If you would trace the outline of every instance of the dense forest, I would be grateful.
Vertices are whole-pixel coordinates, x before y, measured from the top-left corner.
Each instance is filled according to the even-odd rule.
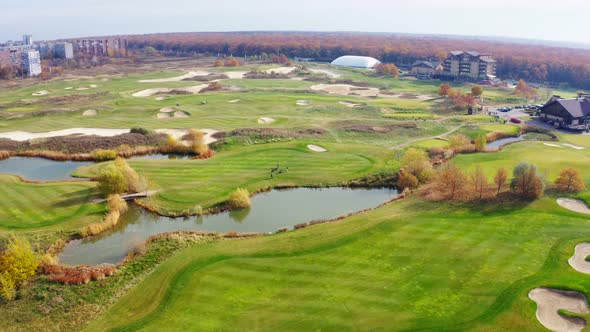
[[[473,50],[493,53],[497,62],[497,73],[500,77],[542,82],[567,83],[578,88],[590,88],[590,50],[501,42],[470,38],[427,36],[400,34],[368,33],[326,33],[304,32],[232,32],[230,33],[175,33],[128,36],[131,48],[141,48],[150,46],[160,51],[176,54],[204,53],[218,55],[248,56],[266,54],[285,54],[290,57],[310,58],[329,61],[339,56],[349,54],[373,56],[384,62],[392,62],[401,66],[408,65],[418,59],[443,59],[450,50]]]

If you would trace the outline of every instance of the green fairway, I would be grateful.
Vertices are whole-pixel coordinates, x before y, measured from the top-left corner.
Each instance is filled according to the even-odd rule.
[[[206,207],[225,201],[230,192],[239,187],[247,188],[252,192],[268,186],[287,185],[334,185],[366,175],[383,167],[387,155],[392,152],[371,146],[344,144],[322,144],[329,152],[319,153],[309,150],[306,145],[314,143],[281,143],[235,148],[227,152],[220,152],[214,158],[203,160],[138,159],[130,161],[130,165],[140,173],[145,174],[161,192],[150,200],[157,205],[175,211],[194,208],[197,204]],[[269,170],[278,164],[289,169],[288,173],[279,174],[271,178]],[[95,174],[101,164],[96,164],[81,173]]]
[[[76,233],[85,225],[98,221],[103,217],[105,209],[103,204],[94,204],[89,201],[97,195],[95,183],[89,182],[60,182],[37,184],[26,183],[13,176],[5,175],[0,175],[0,231],[0,237],[5,236],[12,232],[19,233],[29,237],[33,237],[43,245],[49,244],[61,237],[58,233],[71,234]]]
[[[92,323],[88,330],[152,330],[171,329],[194,330],[230,330],[237,325],[246,330],[353,330],[358,329],[415,330],[425,328],[444,330],[488,328],[535,331],[541,329],[534,316],[534,307],[526,295],[530,289],[543,285],[562,286],[588,292],[590,288],[590,279],[568,268],[567,261],[575,243],[589,238],[587,217],[559,208],[550,197],[534,203],[500,207],[460,207],[421,202],[411,199],[350,218],[341,223],[323,225],[276,236],[198,246],[182,251],[167,261],[98,320]]]

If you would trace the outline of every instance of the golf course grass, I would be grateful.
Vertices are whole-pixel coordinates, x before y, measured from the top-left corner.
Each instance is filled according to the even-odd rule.
[[[563,209],[555,202],[558,197],[574,197],[590,203],[588,190],[572,196],[551,191],[537,201],[522,201],[503,195],[499,201],[453,204],[426,202],[416,193],[398,201],[333,222],[271,235],[240,239],[220,236],[178,235],[148,243],[145,250],[138,246],[139,255],[119,267],[115,276],[81,285],[58,285],[39,275],[23,286],[14,302],[0,302],[0,323],[6,330],[169,331],[270,331],[351,331],[355,330],[438,331],[538,331],[543,329],[535,317],[535,304],[526,296],[532,288],[546,287],[590,293],[590,277],[572,270],[567,262],[576,244],[590,240],[589,216]],[[448,146],[447,137],[453,133],[474,137],[493,132],[518,134],[520,126],[497,123],[493,117],[455,112],[437,94],[440,82],[384,77],[367,70],[328,67],[320,64],[310,66],[334,72],[333,77],[316,73],[312,82],[300,79],[310,75],[301,71],[292,79],[221,79],[224,89],[196,94],[159,94],[140,98],[132,95],[145,89],[191,87],[203,84],[195,81],[139,82],[145,80],[173,78],[187,74],[188,70],[168,69],[136,74],[58,79],[18,88],[0,89],[0,131],[45,131],[72,128],[190,128],[218,130],[223,141],[214,144],[215,156],[203,160],[143,158],[128,159],[129,166],[146,177],[157,194],[141,200],[161,212],[184,214],[223,204],[237,187],[252,193],[265,188],[283,186],[337,186],[368,177],[393,178],[406,147],[425,149]],[[10,175],[0,175],[0,237],[14,233],[25,235],[36,248],[44,248],[59,239],[68,240],[84,226],[102,219],[106,205],[89,202],[99,196],[95,181],[28,183]],[[555,142],[525,141],[509,145],[496,152],[456,155],[452,161],[468,173],[480,165],[490,180],[500,166],[511,176],[513,167],[522,161],[534,164],[550,184],[564,167],[578,168],[585,182],[590,185],[590,136],[559,133]],[[374,98],[331,95],[309,89],[315,84],[348,84],[381,89],[386,95]],[[485,107],[522,102],[510,89],[484,87]],[[206,68],[212,72],[268,70],[278,65],[251,65],[237,68]],[[108,162],[77,169],[76,176],[94,177]],[[181,118],[157,118],[165,106],[187,115]],[[454,88],[470,90],[471,83],[453,83]],[[572,91],[556,92],[565,96]]]
[[[306,229],[268,237],[195,246],[180,252],[168,260],[89,327],[89,331],[120,330],[229,330],[236,326],[248,330],[371,330],[375,329],[396,330],[446,330],[487,328],[494,329],[517,327],[532,331],[541,329],[535,320],[533,306],[526,296],[529,290],[540,285],[565,286],[583,291],[590,291],[590,280],[567,268],[567,257],[571,254],[576,241],[590,238],[587,217],[561,208],[549,197],[530,204],[510,204],[503,206],[449,206],[410,199],[352,217],[340,223],[319,225]]]

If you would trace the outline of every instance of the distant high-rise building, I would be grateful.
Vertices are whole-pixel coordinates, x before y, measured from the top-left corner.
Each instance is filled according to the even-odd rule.
[[[21,64],[24,75],[25,74],[28,76],[36,76],[40,75],[42,71],[41,64],[41,59],[39,51],[35,50],[23,50],[21,54]]]
[[[454,78],[462,78],[471,80],[495,78],[496,70],[496,62],[489,53],[481,53],[474,51],[452,51],[443,63],[444,67],[441,75]]]
[[[32,35],[23,35],[23,45],[28,46],[32,46],[33,44],[33,39]]]
[[[69,59],[73,59],[74,57],[73,47],[72,43],[66,42],[60,42],[62,43],[57,43],[53,45],[53,50],[54,56],[58,58]]]

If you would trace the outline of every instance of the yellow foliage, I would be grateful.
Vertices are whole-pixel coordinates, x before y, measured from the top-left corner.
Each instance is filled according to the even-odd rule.
[[[27,279],[34,275],[39,263],[38,259],[27,240],[11,234],[6,248],[0,256],[0,296],[9,300],[14,298],[15,293],[15,289],[19,287]]]
[[[251,206],[250,195],[248,191],[248,190],[241,188],[237,188],[235,191],[230,194],[228,202],[230,207],[238,209],[242,208],[246,208]]]

